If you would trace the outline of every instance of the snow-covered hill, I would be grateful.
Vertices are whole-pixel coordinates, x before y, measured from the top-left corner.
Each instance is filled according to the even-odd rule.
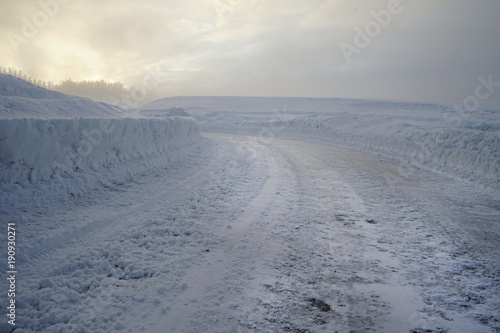
[[[413,166],[423,167],[498,190],[500,189],[500,103],[484,103],[474,112],[460,113],[454,109],[455,102],[430,103],[316,98],[200,97],[172,97],[155,101],[145,106],[144,109],[161,109],[173,107],[181,107],[198,119],[202,130],[210,132],[257,135],[269,140],[275,137],[304,139],[322,142],[329,142],[376,153],[400,160],[400,175],[405,176],[412,171]]]
[[[114,117],[123,115],[125,111],[119,107],[93,101],[89,99],[80,97],[67,95],[39,87],[22,80],[9,75],[0,74],[0,119],[23,118],[39,118],[48,119],[106,117]]]
[[[32,192],[34,186],[58,187],[69,195],[77,195],[102,184],[121,183],[137,174],[156,167],[165,167],[171,162],[182,157],[183,153],[180,148],[198,141],[199,137],[197,123],[192,117],[158,117],[154,119],[128,114],[118,107],[82,98],[49,91],[8,75],[0,75],[0,201],[14,200],[15,195],[10,195],[20,186]]]

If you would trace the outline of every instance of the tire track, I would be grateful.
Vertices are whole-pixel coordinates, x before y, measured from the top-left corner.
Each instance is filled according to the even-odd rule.
[[[235,302],[250,275],[250,271],[261,271],[262,262],[258,259],[261,255],[261,247],[255,245],[263,242],[262,235],[257,235],[253,229],[263,213],[269,209],[269,204],[276,191],[279,180],[277,176],[278,170],[278,165],[271,151],[264,145],[252,140],[242,143],[239,139],[234,144],[247,146],[250,151],[254,152],[252,162],[260,170],[266,170],[267,176],[265,183],[252,194],[248,194],[252,199],[242,210],[241,214],[230,223],[230,229],[225,225],[215,228],[213,233],[217,234],[226,239],[225,245],[221,248],[210,252],[202,266],[193,267],[185,277],[185,281],[189,281],[189,287],[175,302],[176,306],[155,327],[149,330],[153,332],[191,332],[201,329],[206,332],[220,332],[221,327],[220,323],[214,328],[204,327],[204,321],[197,321],[198,318],[206,317],[215,320],[224,321],[228,314],[221,310],[219,304],[223,298],[225,304]],[[236,322],[230,322],[223,329],[237,331],[238,327]],[[229,176],[239,178],[238,174]]]

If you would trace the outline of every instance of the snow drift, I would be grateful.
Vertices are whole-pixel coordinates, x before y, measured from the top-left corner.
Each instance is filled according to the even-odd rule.
[[[0,119],[0,182],[23,184],[39,181],[64,178],[72,174],[86,173],[96,171],[100,168],[115,169],[121,165],[125,166],[133,160],[145,160],[171,151],[192,141],[197,136],[197,127],[194,119],[176,117],[159,119],[135,118],[111,119],[88,118],[76,119]]]
[[[26,187],[40,182],[56,184],[74,195],[83,192],[100,184],[114,182],[123,182],[140,172],[156,167],[166,167],[169,162],[182,157],[181,148],[197,142],[199,138],[198,126],[195,119],[187,117],[163,117],[149,118],[126,115],[125,111],[115,106],[94,102],[88,99],[52,92],[7,75],[0,75],[0,187],[5,191],[11,191],[19,186]]]
[[[202,130],[210,132],[257,135],[267,140],[277,137],[295,139],[303,139],[338,144],[361,150],[377,153],[400,161],[400,176],[406,177],[413,171],[412,166],[419,166],[486,186],[500,191],[500,105],[496,103],[483,103],[478,111],[460,114],[453,109],[454,102],[429,103],[335,99],[320,98],[314,99],[306,98],[198,97],[175,97],[154,101],[143,108],[159,109],[176,106],[184,109],[198,119]]]

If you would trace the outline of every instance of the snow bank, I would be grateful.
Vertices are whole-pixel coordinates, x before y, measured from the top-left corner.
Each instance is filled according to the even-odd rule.
[[[195,120],[191,118],[173,117],[171,118],[152,119],[144,118],[100,119],[89,118],[75,119],[0,119],[0,182],[23,185],[40,181],[65,178],[80,174],[88,174],[103,168],[109,171],[126,168],[129,163],[155,157],[187,144],[198,138],[198,130]]]
[[[273,138],[304,139],[329,143],[333,143],[379,154],[401,161],[400,175],[406,177],[413,171],[410,165],[427,168],[500,190],[500,137],[499,132],[476,131],[465,129],[427,130],[417,129],[407,124],[392,125],[386,132],[381,131],[370,131],[368,124],[365,128],[361,123],[348,123],[343,126],[336,126],[344,120],[332,117],[324,119],[298,119],[286,121],[244,122],[232,122],[230,127],[221,122],[206,122],[203,128],[207,131],[256,135],[264,137],[268,140]]]
[[[202,130],[216,132],[256,135],[269,140],[274,137],[311,140],[342,145],[352,148],[377,153],[401,161],[400,176],[407,177],[415,170],[410,166],[419,166],[463,179],[495,189],[500,191],[500,105],[496,103],[484,103],[477,111],[466,114],[458,114],[453,108],[453,102],[429,103],[335,99],[287,98],[217,97],[175,97],[155,101],[144,108],[163,108],[175,106],[181,107],[198,119]]]
[[[188,117],[162,117],[152,118],[125,116],[125,111],[117,107],[91,101],[46,90],[9,76],[0,75],[0,142],[0,200],[7,200],[7,193],[13,192],[20,187],[28,189],[43,183],[52,190],[78,195],[103,184],[122,183],[131,179],[134,175],[156,167],[167,167],[171,161],[183,157],[182,148],[199,141],[199,130],[195,119]]]

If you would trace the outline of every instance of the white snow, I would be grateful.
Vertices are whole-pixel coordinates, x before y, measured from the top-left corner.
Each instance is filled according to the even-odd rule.
[[[498,103],[483,104],[481,109],[467,116],[451,114],[452,103],[425,103],[332,99],[224,97],[180,97],[161,99],[133,112],[79,98],[53,93],[5,75],[0,77],[0,220],[16,224],[16,327],[7,323],[5,269],[0,272],[3,285],[1,332],[393,332],[498,332],[500,328],[500,231],[498,151],[500,123]],[[7,249],[6,233],[0,244]]]
[[[462,114],[454,110],[454,102],[429,103],[335,99],[224,97],[175,97],[157,100],[147,105],[143,109],[169,108],[173,106],[183,108],[198,119],[203,130],[215,132],[258,135],[265,137],[297,138],[337,144],[380,154],[397,159],[403,164],[408,164],[424,167],[495,189],[500,191],[500,116],[500,103],[484,103],[478,111]]]
[[[146,118],[131,114],[117,107],[91,101],[87,99],[52,92],[7,75],[0,75],[0,92],[4,101],[0,106],[0,186],[3,191],[10,194],[0,198],[3,207],[8,207],[23,199],[15,196],[19,191],[32,192],[41,187],[50,188],[60,197],[65,195],[78,196],[104,184],[121,184],[138,174],[159,167],[165,167],[183,155],[182,149],[199,141],[199,130],[195,120],[188,117],[174,117]],[[23,188],[16,192],[17,187]],[[56,186],[59,191],[54,191]]]
[[[82,117],[86,118],[99,117],[113,117],[122,115],[125,111],[116,106],[96,102],[86,98],[66,95],[58,92],[48,90],[28,83],[18,78],[8,75],[0,74],[0,119],[23,118],[40,118],[45,119],[78,118]]]

